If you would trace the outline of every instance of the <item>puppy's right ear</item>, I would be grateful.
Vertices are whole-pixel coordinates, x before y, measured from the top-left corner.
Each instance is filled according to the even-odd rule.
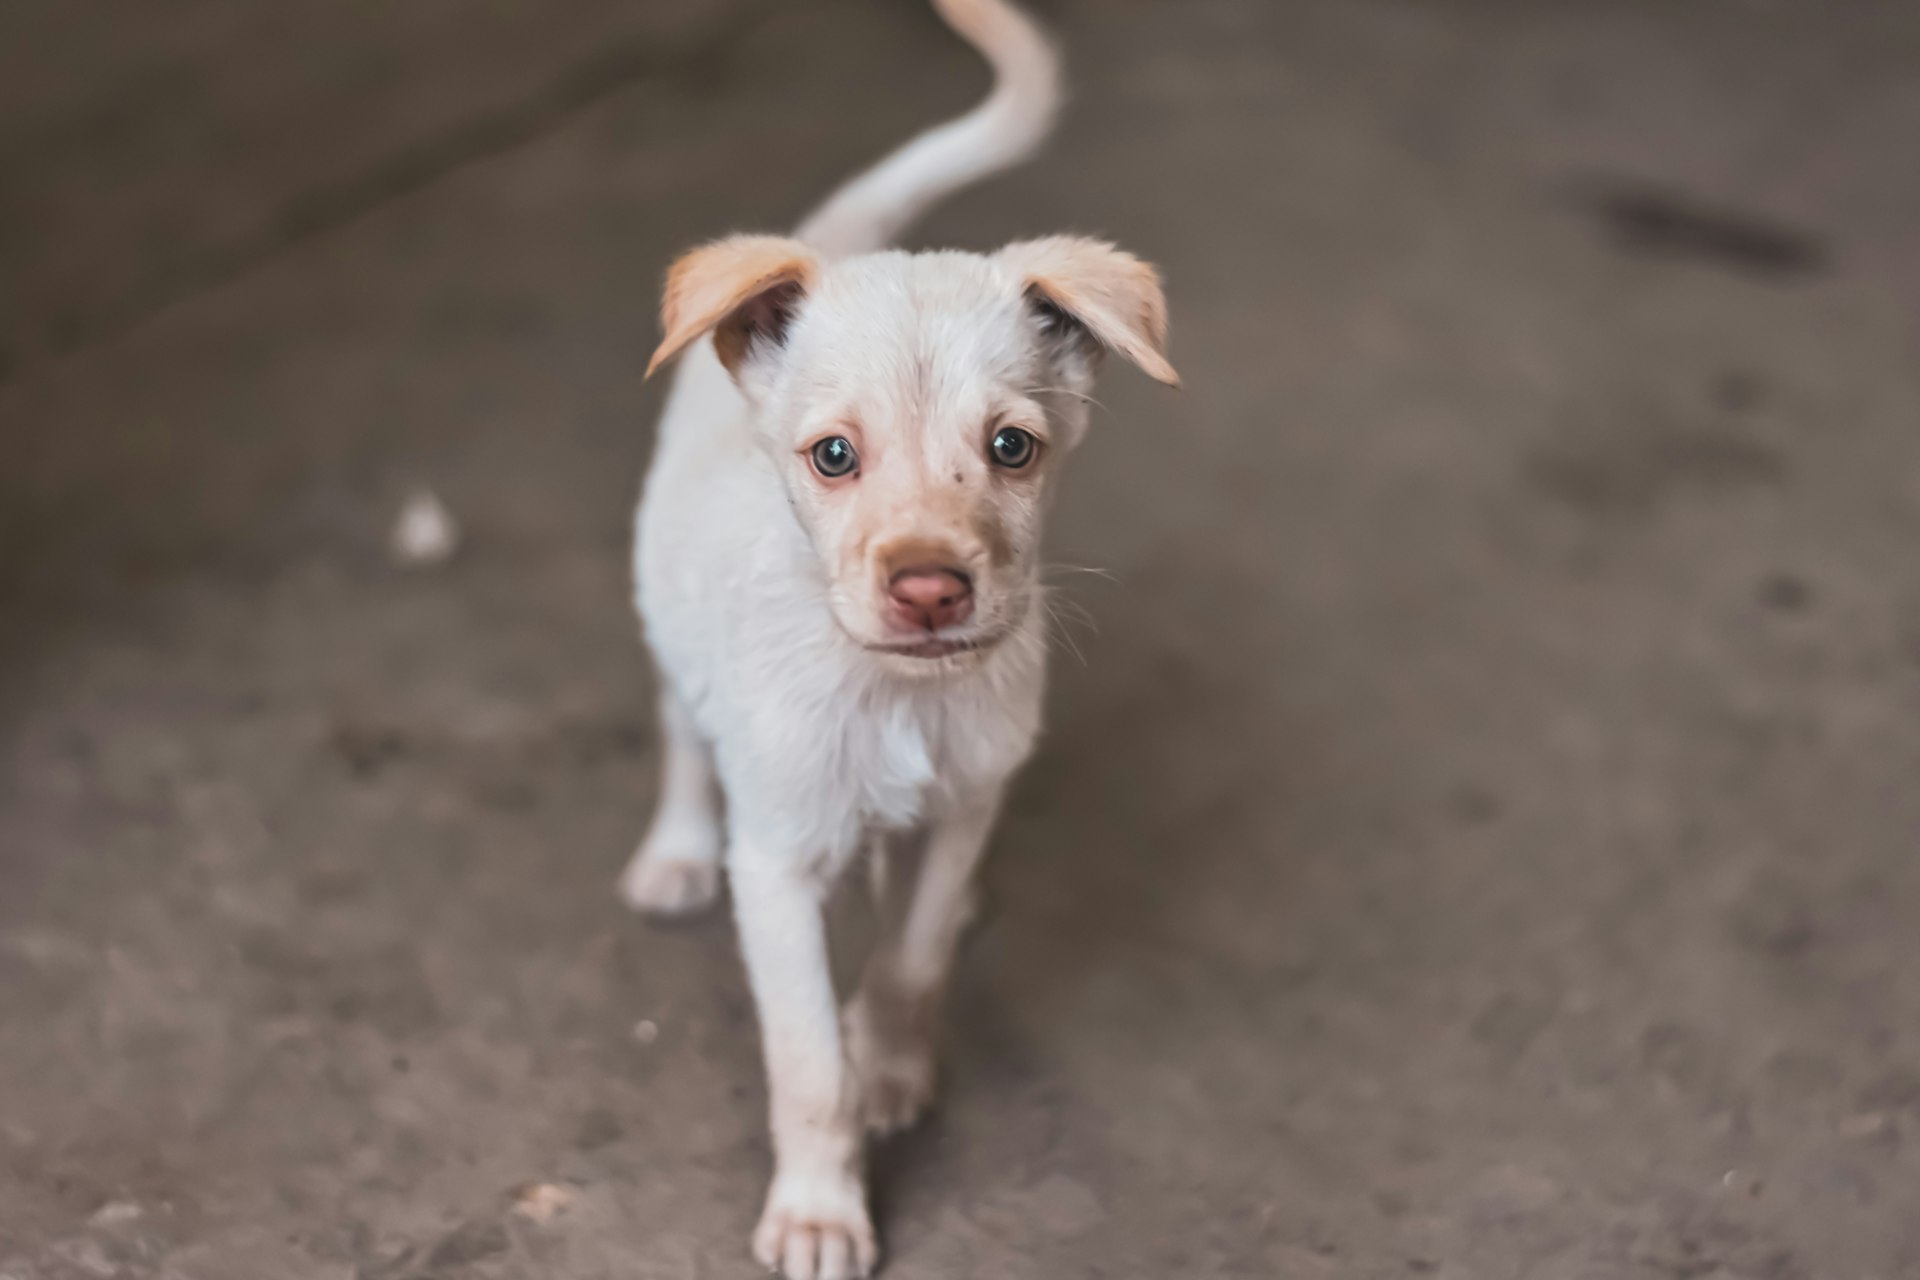
[[[677,260],[669,271],[662,306],[664,337],[646,369],[647,377],[697,339],[711,332],[720,361],[736,377],[755,343],[781,343],[800,301],[817,280],[822,264],[812,249],[795,240],[770,236],[733,236],[690,251]]]

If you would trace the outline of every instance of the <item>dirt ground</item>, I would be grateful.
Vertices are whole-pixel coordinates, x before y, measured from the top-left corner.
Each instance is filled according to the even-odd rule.
[[[1047,159],[943,208],[917,242],[976,246],[1062,228],[1108,233],[1167,269],[1182,394],[1116,367],[1053,539],[1089,618],[1058,665],[1048,736],[1002,827],[956,994],[944,1107],[928,1127],[877,1152],[877,1209],[894,1277],[1438,1277],[1444,1280],[1897,1280],[1920,1272],[1920,8],[1900,4],[1637,0],[1062,0],[1041,7],[1068,47],[1077,98]],[[664,262],[705,235],[786,226],[840,176],[982,90],[980,65],[917,5],[884,0],[182,3],[0,6],[0,1276],[8,1280],[597,1280],[755,1275],[745,1244],[769,1165],[752,1013],[725,918],[660,930],[622,911],[611,886],[649,811],[655,739],[625,572],[627,526],[660,392],[640,382]],[[407,573],[383,549],[396,506],[419,484],[441,493],[468,534],[450,566]]]

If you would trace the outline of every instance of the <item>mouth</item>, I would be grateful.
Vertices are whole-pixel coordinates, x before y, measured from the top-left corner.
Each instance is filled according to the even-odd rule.
[[[870,644],[863,646],[870,652],[926,660],[941,659],[968,653],[978,652],[990,647],[993,638],[987,637],[952,639],[936,637],[879,644]]]

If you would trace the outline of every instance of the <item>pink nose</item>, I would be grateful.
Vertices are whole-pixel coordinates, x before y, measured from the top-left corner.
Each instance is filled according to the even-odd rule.
[[[937,631],[963,623],[972,613],[973,601],[971,585],[967,576],[955,570],[932,567],[914,567],[895,573],[888,584],[896,621],[907,627]]]

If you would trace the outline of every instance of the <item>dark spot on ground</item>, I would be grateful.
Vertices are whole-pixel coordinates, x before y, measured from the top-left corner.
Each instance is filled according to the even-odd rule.
[[[497,1220],[477,1220],[463,1224],[441,1239],[429,1253],[422,1277],[452,1268],[458,1268],[507,1252],[510,1244],[506,1231]]]
[[[1778,885],[1761,885],[1735,907],[1731,920],[1731,930],[1735,940],[1750,950],[1777,960],[1788,961],[1799,959],[1817,942],[1817,932],[1808,907],[1792,889]]]
[[[523,775],[485,779],[475,786],[474,794],[481,804],[494,811],[504,813],[525,813],[536,809],[539,798],[539,789]]]
[[[301,878],[299,891],[302,902],[314,906],[328,906],[356,900],[364,895],[367,889],[365,877],[354,871],[325,867]]]
[[[1552,1019],[1554,1011],[1553,1003],[1538,997],[1506,992],[1495,999],[1476,1016],[1470,1027],[1470,1033],[1476,1042],[1489,1049],[1498,1061],[1505,1064],[1518,1060]]]
[[[354,777],[364,779],[376,778],[384,769],[404,756],[409,748],[406,739],[398,730],[381,726],[345,722],[335,725],[328,744]]]
[[[1715,381],[1713,387],[1713,400],[1718,407],[1730,413],[1745,413],[1759,407],[1765,398],[1766,385],[1759,375],[1744,369],[1730,369],[1722,373]]]
[[[1766,576],[1759,585],[1757,595],[1761,604],[1772,610],[1789,613],[1803,612],[1810,605],[1813,595],[1812,587],[1803,579],[1786,571],[1777,571]]]
[[[273,933],[262,931],[241,938],[236,945],[237,955],[248,967],[283,984],[319,979],[328,971],[326,962]]]
[[[574,1140],[576,1148],[583,1151],[595,1150],[619,1140],[624,1134],[624,1128],[615,1114],[604,1108],[596,1108],[586,1113],[582,1118]]]
[[[1411,1202],[1408,1196],[1403,1193],[1389,1189],[1376,1189],[1372,1194],[1373,1204],[1383,1217],[1396,1218],[1404,1217],[1411,1208]]]
[[[1920,1068],[1902,1067],[1883,1074],[1866,1085],[1860,1092],[1858,1103],[1862,1110],[1875,1111],[1910,1110],[1920,1113]]]
[[[1610,240],[1625,251],[1639,255],[1689,259],[1745,274],[1772,277],[1806,275],[1825,267],[1828,253],[1819,236],[1748,211],[1711,205],[1672,191],[1644,185],[1603,185],[1591,197],[1592,206]]]
[[[1736,492],[1783,480],[1788,470],[1782,455],[1766,444],[1725,431],[1686,429],[1667,432],[1571,440],[1547,447],[1529,458],[1528,475],[1535,486],[1555,499],[1586,514],[1598,516],[1641,516],[1680,495]]]
[[[1504,806],[1500,797],[1485,787],[1474,784],[1464,784],[1453,791],[1448,800],[1448,807],[1451,814],[1463,824],[1470,826],[1482,826],[1496,821],[1504,812]]]

